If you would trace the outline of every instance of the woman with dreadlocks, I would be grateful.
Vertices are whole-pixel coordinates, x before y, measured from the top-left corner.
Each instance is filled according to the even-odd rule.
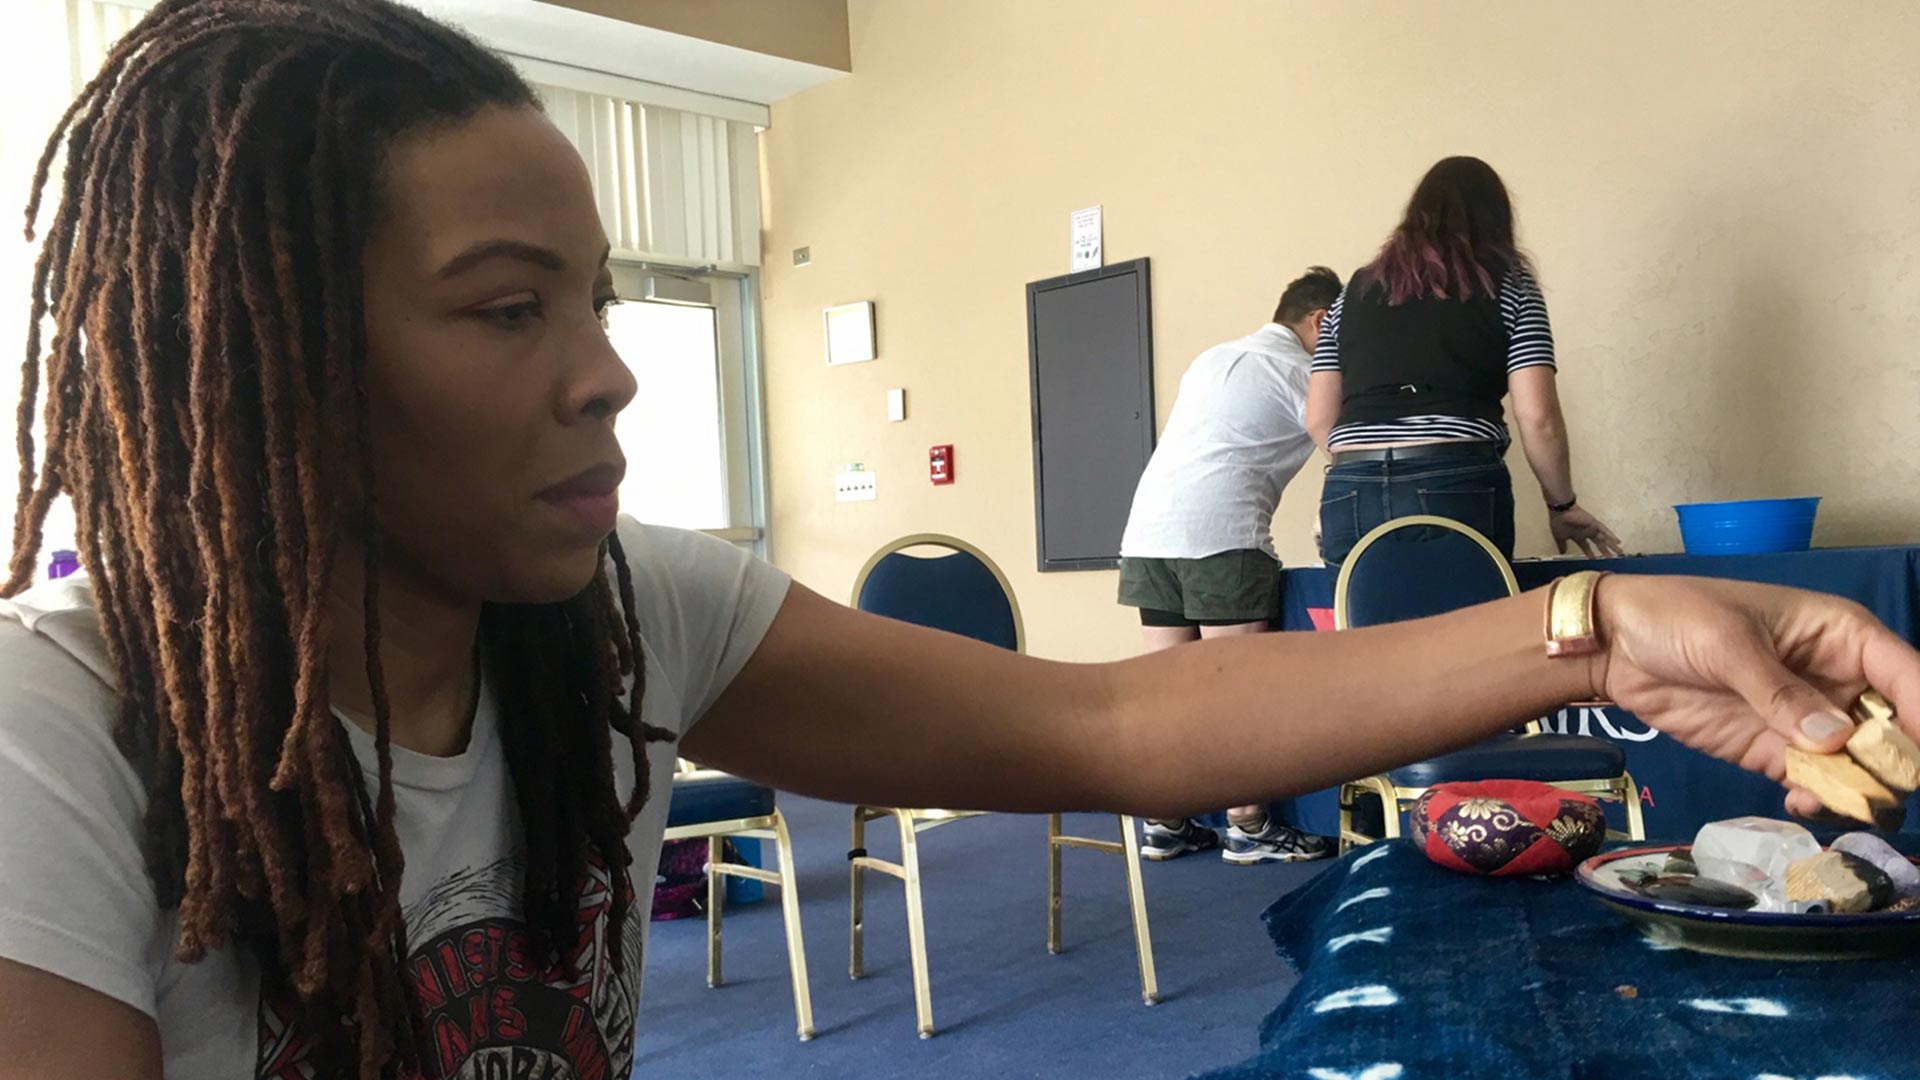
[[[629,1070],[648,894],[633,879],[657,860],[674,753],[813,795],[874,803],[1016,810],[1115,809],[1164,817],[1306,790],[1463,745],[1566,701],[1606,695],[1688,744],[1780,779],[1786,745],[1831,751],[1846,730],[1833,705],[1872,683],[1920,718],[1920,656],[1857,608],[1829,598],[1722,582],[1606,578],[1593,597],[1589,645],[1548,657],[1538,593],[1427,621],[1359,632],[1224,640],[1105,666],[1048,663],[845,610],[715,540],[617,519],[615,417],[637,390],[597,317],[610,298],[606,246],[584,167],[510,66],[453,31],[386,0],[163,0],[115,49],[48,142],[35,191],[57,182],[34,279],[20,416],[21,497],[0,640],[0,1078],[616,1076]],[[85,577],[28,589],[48,505],[62,493],[74,500]],[[1173,744],[1157,736],[1171,718],[1192,735]]]

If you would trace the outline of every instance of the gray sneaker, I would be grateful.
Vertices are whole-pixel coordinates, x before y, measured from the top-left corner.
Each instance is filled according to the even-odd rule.
[[[1165,861],[1190,852],[1209,850],[1220,845],[1218,834],[1212,829],[1193,819],[1185,819],[1176,829],[1154,821],[1146,822],[1143,829],[1144,836],[1140,853],[1143,858],[1155,861]]]
[[[1239,865],[1252,865],[1263,862],[1289,863],[1315,860],[1329,857],[1334,849],[1328,838],[1303,832],[1270,819],[1266,829],[1250,835],[1237,826],[1231,826],[1221,854],[1223,861]]]

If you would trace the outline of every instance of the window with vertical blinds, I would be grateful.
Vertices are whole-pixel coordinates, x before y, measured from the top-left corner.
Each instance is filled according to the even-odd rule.
[[[723,267],[758,267],[760,259],[757,124],[739,115],[764,115],[764,107],[710,98],[716,115],[645,101],[645,97],[698,104],[704,95],[508,55],[529,75],[551,118],[587,162],[602,222],[616,257],[713,264]],[[144,15],[155,0],[69,0],[74,14],[73,67],[75,91],[98,70],[112,44]],[[573,86],[556,84],[555,74],[574,73]]]
[[[143,17],[152,5],[152,0],[71,0],[73,87],[76,94],[98,71],[112,45]]]
[[[590,172],[603,225],[617,256],[642,256],[725,265],[756,266],[760,264],[757,135],[753,124],[649,105],[608,95],[535,84],[553,121],[579,151]]]

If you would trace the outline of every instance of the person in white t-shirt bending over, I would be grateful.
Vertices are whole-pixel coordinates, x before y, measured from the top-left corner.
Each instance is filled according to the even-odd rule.
[[[1314,445],[1304,426],[1304,412],[1311,361],[1322,320],[1343,287],[1333,270],[1317,265],[1285,288],[1271,322],[1248,336],[1205,350],[1186,372],[1165,431],[1138,485],[1123,538],[1119,603],[1139,609],[1145,646],[1151,652],[1206,638],[1264,632],[1279,615],[1278,560],[1270,536],[1271,520],[1286,485],[1310,457]],[[1222,859],[1236,864],[1317,859],[1331,854],[1329,842],[1273,820],[1263,805],[1232,808]],[[1197,820],[1148,821],[1142,855],[1160,861],[1218,845],[1218,834]]]

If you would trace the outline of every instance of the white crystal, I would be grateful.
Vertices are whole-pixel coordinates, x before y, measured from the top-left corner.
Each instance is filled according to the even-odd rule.
[[[1841,836],[1830,845],[1831,849],[1854,855],[1874,865],[1888,875],[1900,896],[1920,895],[1920,869],[1880,836],[1867,832],[1856,832]]]
[[[1757,910],[1785,910],[1785,868],[1794,860],[1819,853],[1823,849],[1807,828],[1791,822],[1751,816],[1710,823],[1700,829],[1692,846],[1692,856],[1701,876],[1746,888],[1762,898]]]

